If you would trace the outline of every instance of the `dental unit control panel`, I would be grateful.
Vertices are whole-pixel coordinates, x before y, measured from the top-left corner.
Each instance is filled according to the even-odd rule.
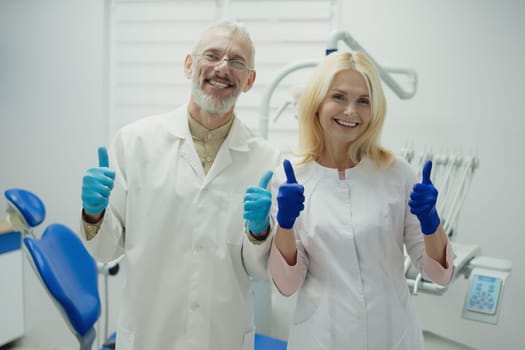
[[[485,257],[475,257],[469,264],[472,268],[469,278],[469,287],[466,296],[463,309],[463,318],[486,323],[497,324],[504,286],[511,270],[511,265],[509,261],[500,259]]]

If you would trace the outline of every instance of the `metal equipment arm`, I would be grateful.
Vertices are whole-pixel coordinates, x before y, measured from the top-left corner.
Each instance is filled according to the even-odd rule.
[[[334,51],[337,51],[337,45],[339,41],[343,41],[349,47],[353,50],[360,51],[366,54],[376,66],[378,69],[382,79],[400,99],[410,99],[415,95],[417,84],[417,74],[414,69],[387,67],[381,66],[348,32],[339,30],[332,32],[327,44],[326,54],[329,54]],[[391,73],[408,75],[412,84],[412,88],[408,91],[404,89],[395,81],[391,75]]]
[[[331,35],[327,43],[326,55],[337,50],[337,42],[342,41],[352,49],[363,52],[371,59],[378,69],[382,80],[386,83],[399,98],[404,99],[412,98],[415,94],[417,85],[417,74],[413,69],[390,67],[384,67],[378,64],[373,58],[348,32],[342,31],[334,31]],[[262,137],[268,139],[268,129],[270,104],[272,96],[276,88],[283,79],[290,74],[298,70],[306,68],[311,68],[317,66],[319,62],[318,60],[301,60],[287,65],[279,71],[264,92],[261,103],[259,121],[259,131]],[[400,74],[408,76],[409,80],[412,85],[410,90],[403,89],[394,79],[391,74]]]

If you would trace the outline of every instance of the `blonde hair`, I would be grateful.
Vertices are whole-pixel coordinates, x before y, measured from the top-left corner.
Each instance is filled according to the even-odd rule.
[[[335,75],[344,70],[353,70],[359,72],[365,78],[370,98],[372,119],[366,130],[349,146],[348,153],[349,159],[356,164],[360,162],[363,157],[367,157],[375,161],[379,167],[388,166],[393,160],[393,153],[380,145],[380,137],[386,114],[386,101],[377,69],[371,60],[364,54],[360,52],[347,52],[337,51],[327,56],[316,68],[311,78],[302,91],[298,101],[299,137],[299,143],[297,153],[300,158],[300,164],[313,160],[317,160],[324,150],[325,144],[325,139],[318,115],[319,109],[327,94]]]

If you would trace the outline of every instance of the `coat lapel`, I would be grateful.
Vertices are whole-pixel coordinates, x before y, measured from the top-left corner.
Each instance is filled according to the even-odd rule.
[[[176,110],[170,123],[167,130],[179,141],[180,153],[181,157],[193,170],[196,176],[204,179],[204,171],[198,155],[195,148],[188,124],[188,106],[185,104]]]

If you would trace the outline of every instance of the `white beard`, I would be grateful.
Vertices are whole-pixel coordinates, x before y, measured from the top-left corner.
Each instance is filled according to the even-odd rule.
[[[201,88],[202,81],[198,77],[194,76],[192,78],[192,94],[194,98],[196,103],[205,111],[211,114],[216,115],[222,115],[230,111],[234,106],[238,97],[240,94],[240,90],[237,88],[232,96],[226,99],[221,101],[217,101],[214,97],[209,95],[204,92]]]

